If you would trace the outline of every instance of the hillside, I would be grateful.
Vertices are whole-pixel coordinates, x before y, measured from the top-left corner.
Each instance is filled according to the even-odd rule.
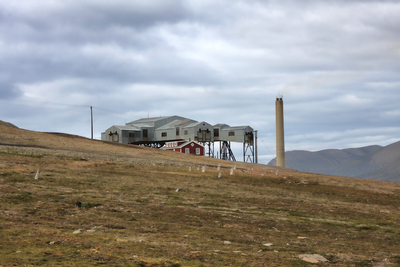
[[[400,182],[400,172],[398,166],[400,166],[400,141],[384,147],[375,145],[366,147],[345,149],[341,150],[335,149],[325,150],[313,152],[305,151],[287,151],[285,155],[286,157],[286,166],[296,170],[323,174],[341,176],[388,181],[393,181]],[[275,166],[275,158],[267,164]]]
[[[382,168],[372,172],[362,175],[358,176],[361,178],[365,179],[369,179],[380,180],[385,181],[400,182],[399,174],[400,172],[400,157],[399,157],[383,167]]]
[[[5,121],[0,120],[0,125],[11,127],[18,128],[16,126],[8,122],[3,122]]]
[[[36,132],[0,125],[0,237],[0,266],[95,266],[103,264],[109,266],[309,266],[313,263],[317,266],[400,266],[400,225],[400,184],[386,182],[303,173],[272,166],[231,162],[130,145],[122,145],[88,139],[73,135]],[[237,165],[232,176],[229,171]]]

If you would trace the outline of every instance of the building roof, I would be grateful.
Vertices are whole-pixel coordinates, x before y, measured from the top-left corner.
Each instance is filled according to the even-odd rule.
[[[121,130],[121,131],[124,130],[135,131],[139,131],[142,130],[138,127],[131,126],[121,125],[114,125],[111,127],[114,127]]]
[[[253,129],[249,126],[234,126],[230,127],[226,127],[220,130],[222,131],[226,131],[239,130],[245,130],[247,128]]]
[[[197,121],[192,121],[192,122],[188,124],[183,126],[183,128],[188,128],[196,126],[198,123]]]
[[[173,129],[178,125],[183,122],[181,121],[183,120],[175,120],[162,126],[156,129],[158,130],[162,130]]]
[[[144,128],[152,128],[155,126],[149,123],[137,123],[133,124],[127,123],[127,126],[131,127]]]
[[[127,123],[128,124],[145,124],[152,125],[154,128],[155,123],[159,121],[166,120],[172,120],[176,119],[185,120],[186,118],[175,115],[171,116],[164,116],[148,118],[144,118],[140,119]]]
[[[184,147],[191,143],[194,143],[204,148],[204,146],[198,142],[194,141],[187,141],[175,147],[165,147],[165,146],[160,149],[179,149]]]
[[[185,125],[184,128],[187,128],[194,127],[201,124],[210,125],[212,127],[213,127],[212,125],[204,121],[200,122],[194,121],[192,121],[192,123]]]
[[[175,126],[182,126],[186,124],[192,122],[196,122],[193,120],[189,119],[185,119],[183,120],[177,125]]]
[[[159,116],[161,117],[144,118],[140,119],[127,123],[128,124],[143,124],[154,123],[156,121],[162,120],[173,116],[162,116],[164,117]]]
[[[204,121],[200,122],[186,118],[175,115],[171,116],[164,116],[148,118],[144,118],[140,119],[127,123],[126,122],[127,127],[135,127],[140,128],[151,127],[155,127],[157,122],[164,120],[169,121],[169,122],[156,128],[156,130],[163,130],[172,129],[176,127],[181,126],[184,128],[188,128],[203,124],[209,125],[213,127],[219,128],[224,131],[241,130],[248,128],[253,129],[249,126],[234,126],[230,127],[228,124],[219,123],[214,126]]]
[[[221,128],[231,127],[229,125],[221,123],[217,123],[219,124],[215,124],[214,127],[216,128],[220,128],[223,129]]]

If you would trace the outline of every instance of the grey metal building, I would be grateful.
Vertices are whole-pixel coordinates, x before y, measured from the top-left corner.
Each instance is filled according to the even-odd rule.
[[[101,134],[101,139],[107,141],[131,144],[143,145],[157,148],[161,148],[167,142],[182,140],[191,141],[196,141],[202,143],[207,149],[206,155],[210,157],[216,157],[214,154],[214,143],[219,141],[220,147],[220,153],[218,158],[226,160],[236,160],[230,146],[230,142],[236,142],[243,143],[243,160],[249,162],[257,162],[254,147],[254,130],[249,126],[237,126],[231,127],[226,124],[217,124],[213,126],[205,121],[201,122],[178,116],[166,116],[164,117],[145,118],[129,122],[122,126],[116,125],[112,126]]]

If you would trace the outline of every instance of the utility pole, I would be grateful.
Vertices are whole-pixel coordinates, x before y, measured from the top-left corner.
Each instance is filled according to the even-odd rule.
[[[91,139],[93,139],[93,111],[92,106],[90,106],[91,114]]]
[[[255,163],[258,163],[258,155],[257,142],[257,138],[258,140],[257,134],[258,130],[256,130],[254,131],[255,135]]]

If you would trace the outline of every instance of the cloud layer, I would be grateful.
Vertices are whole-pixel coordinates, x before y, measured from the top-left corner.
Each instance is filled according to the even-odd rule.
[[[95,137],[100,139],[100,133],[110,126],[149,116],[178,115],[212,123],[226,123],[230,125],[248,125],[258,130],[260,162],[265,163],[275,156],[275,126],[274,103],[276,95],[283,95],[285,106],[286,150],[303,149],[310,150],[353,147],[375,144],[385,145],[399,140],[400,124],[400,18],[400,4],[396,1],[246,1],[242,0],[228,1],[90,1],[20,0],[22,1],[0,1],[0,119],[11,122],[22,128],[43,131],[66,132],[90,137],[90,106],[94,106]]]

